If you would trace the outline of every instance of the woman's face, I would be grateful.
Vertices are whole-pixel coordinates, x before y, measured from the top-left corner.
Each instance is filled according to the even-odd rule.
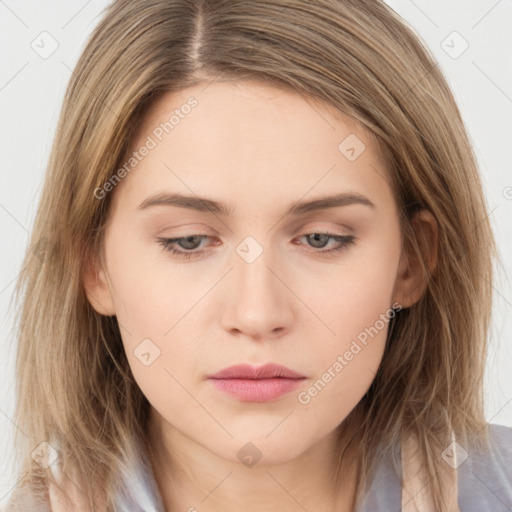
[[[384,166],[372,139],[353,120],[295,93],[247,82],[200,85],[161,97],[146,115],[133,142],[131,155],[117,185],[112,181],[102,189],[114,194],[105,236],[105,267],[86,285],[89,299],[98,312],[116,315],[132,373],[171,440],[187,439],[226,459],[243,461],[247,455],[270,464],[295,458],[334,432],[369,389],[382,359],[392,306],[403,308],[409,279],[401,253],[401,234],[397,210]],[[249,380],[236,372],[223,380],[208,377],[236,364],[257,367],[271,363],[284,366],[303,378],[273,378]],[[99,202],[105,193],[97,190]]]

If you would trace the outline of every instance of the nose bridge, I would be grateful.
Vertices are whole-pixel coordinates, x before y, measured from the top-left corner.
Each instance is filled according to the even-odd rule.
[[[234,292],[228,303],[223,319],[225,328],[241,331],[252,337],[261,338],[270,337],[288,328],[292,318],[292,314],[289,293],[283,283],[276,276],[275,267],[279,267],[274,257],[275,252],[269,246],[265,246],[252,236],[247,236],[236,248],[236,253],[233,276],[235,280]],[[265,240],[268,245],[268,236]]]
[[[265,246],[252,236],[248,236],[237,246],[236,250],[238,258],[235,265],[237,280],[236,292],[238,300],[252,305],[252,307],[258,307],[269,304],[277,299],[276,294],[280,293],[277,281],[275,277],[269,269],[273,267],[276,259],[273,256],[274,252],[270,246],[268,237],[263,240]]]

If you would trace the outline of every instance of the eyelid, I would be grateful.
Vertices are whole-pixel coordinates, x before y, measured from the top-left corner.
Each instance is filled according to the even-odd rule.
[[[334,237],[341,237],[351,235],[355,235],[355,230],[347,225],[335,224],[336,228],[332,229],[325,226],[318,226],[314,225],[310,227],[304,227],[293,237],[296,238],[315,233],[322,234],[328,234]],[[174,226],[173,229],[179,228],[183,226],[187,226],[186,232],[181,234],[174,234],[166,236],[156,236],[156,240],[168,239],[181,239],[193,236],[198,236],[212,238],[221,238],[216,234],[210,234],[205,232],[207,228],[202,227],[198,228],[194,227],[190,228],[188,223],[180,226]],[[346,232],[338,232],[341,226]],[[293,232],[297,231],[293,228]],[[287,237],[291,235],[287,233]]]

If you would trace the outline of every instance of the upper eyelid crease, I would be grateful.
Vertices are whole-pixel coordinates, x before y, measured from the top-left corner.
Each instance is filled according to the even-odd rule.
[[[153,206],[162,205],[173,206],[227,216],[233,216],[234,210],[224,203],[202,197],[179,194],[158,193],[145,199],[138,207],[139,211]],[[299,201],[292,204],[286,212],[284,216],[296,216],[315,211],[356,204],[361,204],[374,209],[376,208],[375,204],[366,197],[358,193],[352,192],[346,192],[340,194],[322,197],[308,201]]]

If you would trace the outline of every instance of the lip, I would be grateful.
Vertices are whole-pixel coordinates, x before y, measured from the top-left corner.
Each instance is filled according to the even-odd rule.
[[[212,375],[209,375],[208,378],[213,379],[266,379],[279,378],[302,379],[307,377],[284,366],[272,363],[269,363],[258,367],[254,367],[248,364],[237,365],[228,367]]]
[[[259,367],[254,367],[247,364],[231,366],[207,377],[208,381],[212,383],[216,388],[237,399],[244,402],[256,402],[261,403],[275,400],[295,389],[306,376],[298,373],[286,367],[272,363],[269,363]]]

